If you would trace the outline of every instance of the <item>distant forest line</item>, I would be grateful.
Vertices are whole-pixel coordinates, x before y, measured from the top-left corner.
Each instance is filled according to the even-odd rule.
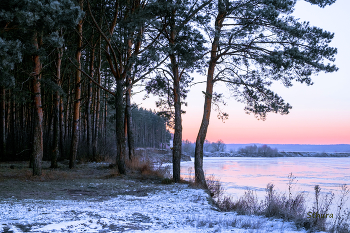
[[[256,146],[266,145],[272,148],[276,148],[279,152],[320,152],[318,153],[327,152],[331,153],[342,152],[350,152],[350,144],[336,144],[324,145],[302,144],[266,144],[254,143],[250,143],[248,144],[226,144],[226,150],[228,151],[233,150],[237,151],[240,148],[247,147],[245,146],[258,145]]]
[[[211,142],[207,141],[204,145],[204,157],[350,157],[350,151],[346,151],[350,146],[345,144],[335,145],[310,145],[288,144],[225,144],[221,139],[216,142]],[[193,156],[195,152],[195,144],[188,140],[184,140],[182,148],[183,148],[183,153],[189,156]],[[277,147],[284,149],[290,149],[288,150],[279,150]],[[335,147],[338,151],[332,151]],[[340,151],[338,150],[342,148],[345,151]]]

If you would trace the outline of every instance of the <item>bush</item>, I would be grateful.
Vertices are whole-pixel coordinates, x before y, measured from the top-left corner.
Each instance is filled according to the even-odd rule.
[[[263,146],[258,147],[255,145],[251,146],[247,146],[238,150],[238,153],[242,154],[246,156],[255,156],[270,157],[274,157],[278,156],[278,151],[275,147],[274,149],[266,145],[261,145]]]
[[[221,139],[216,142],[212,142],[211,145],[211,152],[224,152],[226,148],[226,146],[224,142]]]
[[[203,150],[207,152],[209,152],[211,148],[211,143],[207,140],[206,139],[203,146]]]
[[[204,146],[203,150],[209,152],[213,153],[216,152],[224,152],[226,149],[226,145],[221,139],[216,142],[210,142],[207,140],[205,140]]]
[[[182,153],[186,153],[188,155],[194,155],[195,151],[195,144],[191,142],[187,139],[186,140],[182,142]]]

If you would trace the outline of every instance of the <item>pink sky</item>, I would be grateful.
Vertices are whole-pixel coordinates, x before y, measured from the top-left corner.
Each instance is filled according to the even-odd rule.
[[[222,109],[229,114],[229,119],[224,123],[217,119],[217,113],[212,111],[207,138],[210,142],[221,139],[226,143],[254,143],[287,144],[350,144],[350,75],[348,71],[350,48],[348,41],[350,37],[350,30],[346,30],[349,22],[348,9],[350,9],[350,0],[337,0],[336,3],[323,9],[302,1],[298,1],[295,12],[295,16],[314,25],[335,33],[335,37],[331,45],[338,48],[335,64],[339,67],[339,72],[328,74],[321,73],[317,76],[313,77],[314,85],[308,86],[297,83],[292,88],[285,88],[282,84],[275,83],[271,88],[293,106],[289,115],[269,114],[266,121],[256,120],[253,115],[244,114],[244,105],[236,102],[229,94],[224,86],[220,85],[214,86],[214,91],[225,93],[227,105]],[[195,141],[202,118],[204,98],[202,93],[205,89],[205,85],[201,84],[192,87],[187,99],[188,106],[183,108],[187,113],[183,115],[183,139]],[[142,102],[143,95],[139,94],[132,99],[137,103],[141,103],[143,107],[155,109],[155,97]],[[206,76],[194,75],[195,82],[204,81]]]

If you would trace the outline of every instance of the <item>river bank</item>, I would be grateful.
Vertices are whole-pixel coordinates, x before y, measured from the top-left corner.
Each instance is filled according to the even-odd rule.
[[[45,169],[43,177],[34,179],[27,175],[30,171],[26,163],[7,164],[1,163],[0,168],[0,232],[142,232],[240,232],[306,232],[299,230],[291,223],[254,216],[240,216],[233,212],[220,212],[211,202],[211,198],[204,190],[192,188],[187,184],[162,184],[160,179],[149,177],[143,179],[134,174],[124,176],[116,175],[108,163],[92,163],[79,165],[72,176],[71,171],[65,168],[60,168],[59,170]],[[11,164],[15,169],[10,168]]]
[[[274,154],[266,154],[260,153],[262,154],[253,153],[247,154],[249,153],[229,152],[205,152],[203,153],[204,157],[350,157],[350,153],[344,152],[338,152],[340,153],[334,152],[333,153],[327,152],[278,152]]]

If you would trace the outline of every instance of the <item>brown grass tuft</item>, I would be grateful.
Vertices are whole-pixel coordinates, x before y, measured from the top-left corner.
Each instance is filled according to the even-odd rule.
[[[167,172],[167,168],[162,167],[162,163],[159,163],[157,167],[155,164],[157,164],[148,158],[150,157],[139,158],[141,157],[135,157],[131,160],[127,160],[126,163],[127,168],[132,172],[136,172],[139,173],[144,176],[153,176],[161,178],[164,178]]]

